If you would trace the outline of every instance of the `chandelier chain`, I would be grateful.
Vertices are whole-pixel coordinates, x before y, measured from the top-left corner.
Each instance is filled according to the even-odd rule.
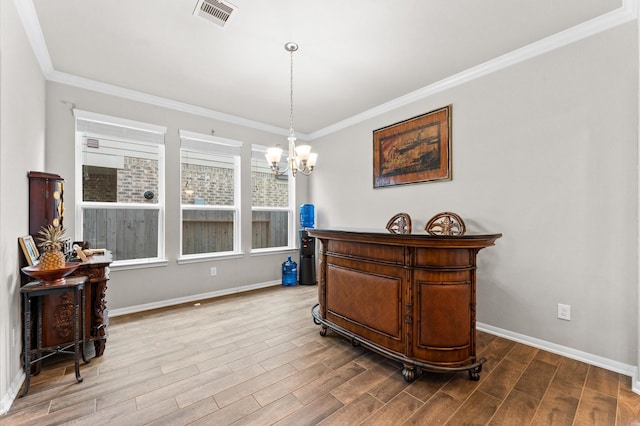
[[[292,136],[294,135],[293,118],[293,63],[293,54],[294,50],[290,50],[290,135]]]

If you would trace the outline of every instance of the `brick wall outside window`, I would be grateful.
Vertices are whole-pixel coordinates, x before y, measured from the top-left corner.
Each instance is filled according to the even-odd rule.
[[[224,205],[226,206],[234,204],[234,170],[227,168],[198,165],[183,163],[181,167],[182,184],[181,193],[181,200],[182,204],[196,204],[197,199],[200,204],[211,205]]]
[[[157,202],[158,192],[158,161],[140,158],[124,157],[124,169],[84,166],[83,197],[84,201],[135,203]],[[196,199],[203,200],[205,205],[234,205],[233,169],[182,163],[182,177],[181,200],[182,204],[195,204]],[[252,206],[269,207],[288,207],[288,181],[277,179],[272,174],[253,171],[252,176]],[[154,200],[148,200],[144,198],[145,191],[154,191]],[[193,194],[185,190],[193,190]]]
[[[252,172],[252,206],[269,207],[288,207],[288,181],[278,179],[271,173]]]

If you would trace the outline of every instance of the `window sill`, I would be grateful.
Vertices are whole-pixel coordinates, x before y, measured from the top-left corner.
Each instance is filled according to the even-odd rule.
[[[188,256],[184,256],[177,259],[177,264],[184,264],[204,262],[215,260],[220,260],[233,259],[240,258],[244,256],[244,252],[229,252],[222,254],[209,254]]]
[[[280,247],[276,248],[256,249],[251,251],[250,256],[261,256],[278,254],[287,253],[297,252],[299,249],[292,247]]]
[[[155,259],[151,260],[147,260],[137,261],[133,260],[129,261],[115,261],[109,266],[110,271],[118,271],[125,270],[140,269],[158,267],[163,267],[168,265],[168,260],[164,259]]]

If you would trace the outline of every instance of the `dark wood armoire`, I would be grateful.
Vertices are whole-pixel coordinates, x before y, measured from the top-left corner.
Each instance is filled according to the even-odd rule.
[[[33,171],[28,172],[29,186],[29,233],[37,242],[40,229],[51,224],[55,226],[63,225],[64,213],[64,179],[57,174]]]

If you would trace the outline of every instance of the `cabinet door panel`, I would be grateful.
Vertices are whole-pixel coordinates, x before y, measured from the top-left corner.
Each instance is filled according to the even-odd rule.
[[[377,272],[373,274],[366,270],[366,262],[340,262],[344,265],[332,263],[327,264],[327,281],[332,284],[326,288],[326,318],[338,325],[361,336],[374,343],[381,344],[390,349],[399,352],[403,352],[403,328],[402,305],[403,273],[402,268],[382,267],[376,265]]]
[[[439,272],[434,274],[417,271],[415,283],[415,318],[419,319],[415,323],[414,354],[420,358],[428,359],[434,362],[449,363],[453,365],[462,365],[468,362],[473,353],[472,344],[473,292],[469,272],[465,274],[458,272],[451,273]],[[464,274],[468,279],[462,279]]]

